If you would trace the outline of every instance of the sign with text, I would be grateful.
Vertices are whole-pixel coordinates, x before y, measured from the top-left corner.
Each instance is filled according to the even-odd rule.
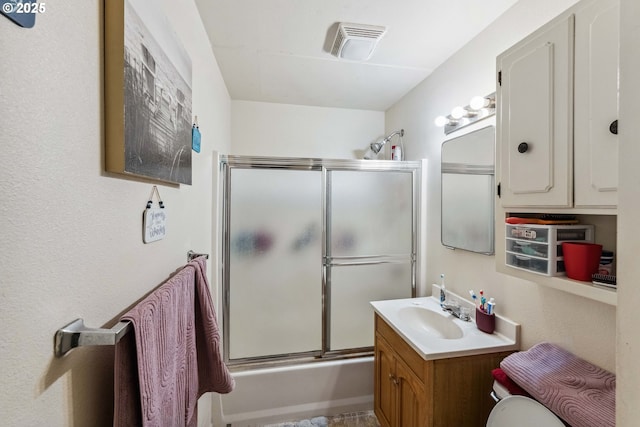
[[[166,229],[167,213],[164,208],[146,208],[143,214],[143,239],[144,243],[149,243],[163,239],[166,235]]]

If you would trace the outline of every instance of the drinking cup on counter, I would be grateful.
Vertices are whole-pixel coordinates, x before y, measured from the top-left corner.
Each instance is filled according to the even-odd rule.
[[[592,274],[598,272],[602,250],[602,245],[598,244],[582,242],[563,242],[562,247],[565,269],[567,277],[571,279],[583,281],[592,281]]]
[[[484,332],[489,334],[493,334],[495,327],[495,313],[489,314],[476,307],[476,324],[478,329]]]

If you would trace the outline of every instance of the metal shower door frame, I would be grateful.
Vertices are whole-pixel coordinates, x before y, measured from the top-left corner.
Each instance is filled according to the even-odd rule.
[[[421,161],[360,160],[278,157],[222,155],[220,159],[222,194],[222,249],[221,254],[222,276],[222,321],[224,358],[225,362],[231,365],[298,359],[323,360],[330,358],[351,357],[358,354],[372,354],[373,347],[357,348],[331,351],[329,347],[330,329],[329,305],[330,281],[330,267],[342,265],[365,265],[406,262],[408,258],[389,255],[358,257],[332,257],[329,250],[330,235],[327,231],[331,220],[329,193],[330,171],[383,171],[410,172],[412,176],[412,203],[411,212],[412,216],[411,257],[411,296],[416,297],[416,264],[419,185]],[[230,359],[230,271],[230,233],[229,228],[230,220],[231,172],[234,168],[255,169],[313,170],[321,172],[322,192],[322,256],[321,263],[322,309],[322,337],[321,350],[297,353]]]

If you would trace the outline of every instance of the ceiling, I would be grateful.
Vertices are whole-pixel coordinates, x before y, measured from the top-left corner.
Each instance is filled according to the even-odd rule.
[[[225,83],[232,99],[278,103],[384,111],[390,107],[518,0],[217,0],[196,0],[206,30]],[[339,22],[385,26],[388,30],[367,62],[341,60],[329,54]]]

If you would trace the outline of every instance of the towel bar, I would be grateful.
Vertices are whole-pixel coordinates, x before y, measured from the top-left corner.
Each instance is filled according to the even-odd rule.
[[[84,325],[84,320],[80,318],[73,321],[57,331],[54,338],[54,353],[56,357],[61,357],[74,348],[82,346],[105,345],[115,345],[128,331],[130,327],[130,322],[124,321],[118,323],[110,329],[96,328],[89,328]]]
[[[61,357],[74,348],[82,346],[105,345],[115,345],[128,331],[130,327],[130,322],[124,321],[118,323],[110,329],[98,328],[89,328],[84,325],[83,319],[79,318],[66,325],[62,328],[57,330],[54,339],[54,356]],[[196,253],[190,249],[187,254],[187,258],[188,262],[201,256],[209,258],[209,254]]]
[[[197,253],[192,250],[189,250],[187,254],[187,261],[189,262],[196,258],[200,257],[201,256],[205,256],[207,260],[209,257],[209,255],[207,254]]]

